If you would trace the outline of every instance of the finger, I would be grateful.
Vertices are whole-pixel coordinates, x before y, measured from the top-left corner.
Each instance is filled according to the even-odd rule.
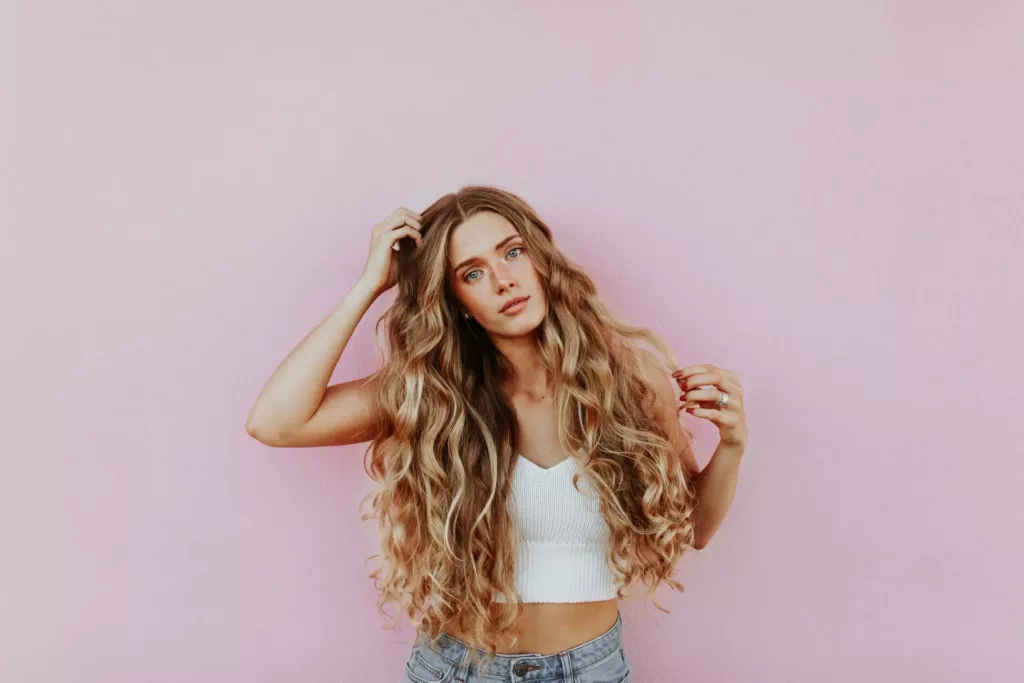
[[[677,379],[684,378],[697,374],[707,373],[712,371],[712,366],[705,364],[699,365],[687,366],[673,372],[672,376]]]
[[[728,378],[717,375],[713,373],[705,375],[696,375],[684,380],[679,381],[680,388],[684,393],[702,387],[710,387],[717,390],[727,392],[732,397],[740,398],[743,394],[742,388]]]
[[[691,407],[706,408],[712,408],[722,411],[729,411],[735,413],[740,413],[743,409],[743,404],[736,398],[730,395],[727,403],[723,404],[718,402],[720,398],[720,394],[716,394],[715,398],[691,398],[687,397],[683,402]]]
[[[725,379],[717,373],[713,372],[704,373],[694,374],[684,378],[677,379],[677,382],[684,391],[696,388],[700,386],[718,386]]]
[[[686,401],[681,404],[681,408],[689,412],[694,408],[710,409],[734,413],[738,414],[742,410],[741,406],[735,404],[731,399],[729,403],[723,406],[714,401]]]
[[[424,237],[416,230],[407,226],[403,226],[392,231],[386,235],[390,247],[395,248],[398,241],[404,237],[408,237],[413,239],[418,247]]]
[[[736,391],[736,392],[716,387],[687,390],[679,396],[680,400],[692,402],[716,402],[722,399],[724,394],[728,394],[729,398],[729,405],[733,407],[739,407],[742,401],[742,392]]]
[[[706,419],[720,426],[727,427],[734,426],[738,423],[738,419],[735,415],[718,409],[696,407],[688,411],[695,416]]]
[[[690,402],[715,401],[720,398],[721,392],[715,388],[702,388],[689,390],[682,393],[679,398],[682,400]]]
[[[740,379],[737,373],[727,369],[719,367],[713,364],[701,364],[703,365],[688,366],[672,372],[672,376],[677,379],[682,379],[697,374],[716,373],[733,381],[736,385],[740,385]]]
[[[422,230],[422,224],[418,219],[406,216],[404,217],[399,217],[391,228],[393,229],[405,225],[413,228],[417,230]]]
[[[403,213],[397,212],[391,216],[374,228],[374,232],[385,234],[403,225],[408,225],[420,229],[422,226],[419,220]]]
[[[403,217],[409,217],[413,218],[417,220],[421,220],[421,215],[403,206],[397,209],[393,212],[389,218]]]
[[[719,404],[716,400],[683,401],[683,405],[685,409],[694,408],[701,408],[712,409],[729,412],[736,413],[742,412],[742,406],[730,398],[729,402],[724,405]]]

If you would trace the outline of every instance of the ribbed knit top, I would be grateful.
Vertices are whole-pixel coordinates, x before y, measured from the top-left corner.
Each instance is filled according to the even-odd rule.
[[[610,532],[600,508],[599,499],[585,474],[579,478],[579,491],[573,486],[572,477],[581,468],[576,459],[571,457],[550,468],[543,468],[518,454],[509,503],[510,512],[516,515],[521,538],[516,569],[516,586],[523,602],[541,602],[564,603],[598,601],[615,597],[617,586],[607,557]]]

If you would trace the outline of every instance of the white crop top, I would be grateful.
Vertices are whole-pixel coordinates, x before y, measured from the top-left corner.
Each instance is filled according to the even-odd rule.
[[[564,603],[599,601],[615,597],[617,586],[607,556],[610,532],[599,506],[599,500],[586,475],[580,476],[578,492],[573,485],[572,477],[581,468],[576,459],[571,457],[547,469],[541,467],[518,454],[512,483],[509,510],[515,513],[521,536],[516,567],[516,587],[523,602],[541,602]]]

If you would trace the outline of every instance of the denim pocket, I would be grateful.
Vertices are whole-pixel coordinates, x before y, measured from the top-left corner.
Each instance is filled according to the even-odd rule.
[[[631,674],[631,667],[625,656],[624,650],[620,647],[605,657],[575,672],[578,683],[629,683]]]
[[[406,663],[406,677],[414,683],[445,683],[451,679],[455,669],[455,665],[439,655],[423,643],[417,643],[413,648],[410,656]]]

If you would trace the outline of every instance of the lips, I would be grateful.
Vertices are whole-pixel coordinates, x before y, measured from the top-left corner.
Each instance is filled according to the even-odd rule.
[[[501,308],[499,312],[504,313],[506,310],[515,305],[528,300],[529,296],[519,296],[521,297],[516,297],[506,302]]]

